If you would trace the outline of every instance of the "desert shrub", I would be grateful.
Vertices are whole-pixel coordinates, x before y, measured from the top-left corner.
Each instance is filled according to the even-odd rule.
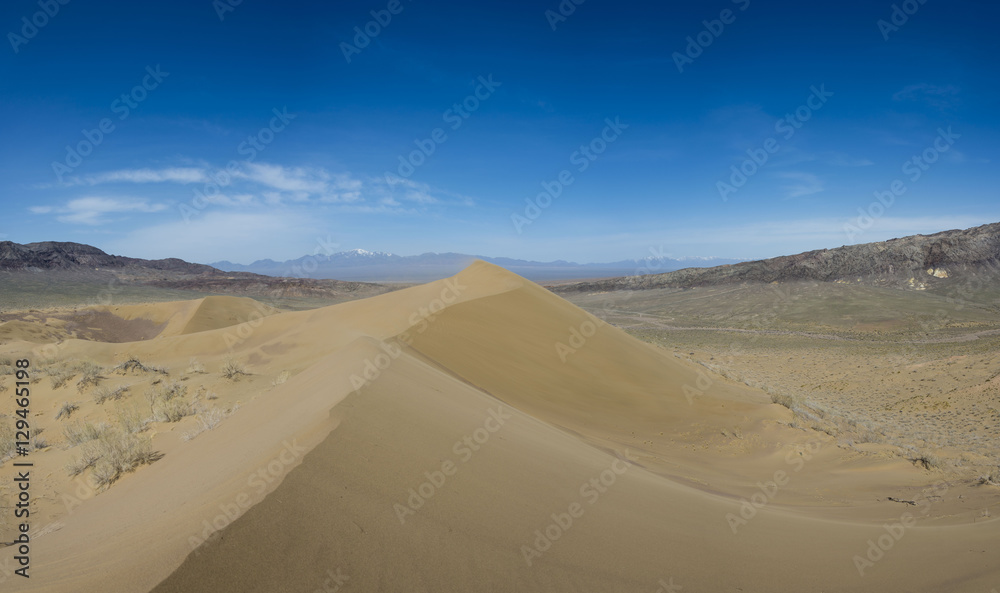
[[[164,385],[160,390],[160,398],[165,401],[168,401],[178,397],[183,397],[187,394],[188,388],[187,386],[178,382],[174,382]]]
[[[282,370],[279,374],[272,382],[272,386],[276,386],[284,383],[290,378],[291,374],[288,370]]]
[[[16,438],[15,429],[9,417],[0,414],[0,462],[4,461],[14,455],[16,451]]]
[[[999,467],[990,472],[982,474],[976,479],[976,485],[987,485],[1000,486],[1000,467]]]
[[[75,374],[71,369],[64,368],[49,375],[50,377],[51,385],[53,389],[58,389],[67,383]]]
[[[159,422],[176,422],[187,416],[192,414],[191,405],[182,398],[174,398],[167,400],[159,400],[153,404],[153,413],[152,420]]]
[[[96,425],[89,422],[80,423],[78,422],[73,424],[68,425],[64,428],[63,433],[68,443],[73,446],[97,439],[108,430],[108,426],[102,423]]]
[[[916,465],[928,470],[938,467],[941,465],[940,459],[935,455],[931,453],[923,451],[919,451],[912,447],[908,447],[906,453],[906,458]]]
[[[68,402],[64,402],[59,408],[55,417],[58,420],[64,417],[64,416],[68,419],[74,411],[78,410],[80,408],[74,403]]]
[[[153,373],[164,374],[168,373],[164,367],[152,366],[148,366],[142,363],[138,357],[134,355],[129,355],[126,360],[112,368],[112,372],[119,373],[123,375],[131,373],[136,374],[149,374]]]
[[[144,392],[144,396],[150,408],[152,414],[157,405],[179,397],[182,398],[187,394],[187,386],[175,381],[171,383],[164,383],[160,381],[156,381]]]
[[[771,398],[772,403],[775,403],[783,406],[789,409],[794,409],[800,402],[799,398],[788,394],[772,393]]]
[[[138,433],[145,429],[146,423],[140,411],[135,406],[118,406],[116,409],[116,415],[119,425],[125,433],[130,434]]]
[[[853,437],[853,442],[858,443],[880,443],[885,441],[884,435],[874,429],[869,423],[852,419],[847,419],[847,430]]]
[[[186,374],[197,374],[205,372],[205,366],[201,363],[200,363],[196,357],[192,357],[189,361],[188,367],[185,371]]]
[[[66,469],[70,477],[74,477],[91,467],[96,463],[100,456],[98,448],[95,443],[89,442],[80,447],[80,456],[67,464]]]
[[[248,375],[246,367],[234,359],[232,358],[227,358],[223,364],[222,371],[222,376],[230,380],[237,380],[242,375]]]
[[[84,362],[77,365],[77,370],[80,372],[81,376],[77,383],[77,389],[82,393],[89,385],[97,386],[102,378],[101,374],[102,368],[91,362]]]
[[[8,386],[6,385],[6,381],[4,377],[0,377],[0,393],[2,393],[8,390]]]
[[[120,400],[129,390],[131,386],[125,385],[121,385],[113,389],[107,386],[103,386],[94,391],[93,398],[96,404],[100,404],[109,400]]]
[[[40,429],[35,432],[35,433],[30,442],[31,449],[34,451],[38,451],[49,447],[49,443],[45,437],[40,436]]]
[[[124,433],[117,430],[107,430],[95,444],[97,457],[93,465],[92,478],[96,486],[101,487],[109,486],[125,473],[132,471],[141,465],[151,463],[157,459],[157,455],[153,452],[150,439],[134,434]]]
[[[188,441],[205,431],[214,429],[219,424],[235,410],[226,411],[216,407],[199,412],[195,417],[197,421],[196,427],[182,436],[183,440]]]

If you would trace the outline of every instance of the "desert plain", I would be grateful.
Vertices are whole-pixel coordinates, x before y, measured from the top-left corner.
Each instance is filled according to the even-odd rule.
[[[17,461],[30,460],[30,579],[16,577],[18,545],[0,548],[2,590],[67,592],[326,591],[963,591],[988,593],[1000,586],[1000,438],[997,295],[988,286],[958,298],[942,290],[809,282],[626,291],[548,289],[491,264],[477,262],[452,278],[297,311],[277,301],[220,295],[185,300],[5,308],[0,317],[2,534],[18,535],[11,511],[18,499]],[[29,361],[31,444],[18,456],[13,429],[16,374],[21,360]]]

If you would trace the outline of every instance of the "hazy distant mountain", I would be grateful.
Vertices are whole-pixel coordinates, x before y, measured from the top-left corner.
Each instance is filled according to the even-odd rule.
[[[557,288],[556,292],[627,290],[662,288],[684,288],[750,282],[765,283],[803,280],[829,282],[859,282],[876,285],[894,285],[922,289],[937,283],[951,283],[981,276],[995,283],[1000,277],[1000,222],[963,230],[951,230],[929,235],[915,235],[886,241],[819,250],[769,259],[701,269],[688,269],[638,277],[622,277],[564,285]]]
[[[450,276],[463,269],[474,260],[479,259],[498,265],[532,280],[550,280],[596,278],[623,275],[656,273],[695,266],[710,266],[736,262],[741,260],[714,258],[675,259],[650,257],[642,260],[629,260],[607,263],[579,264],[565,261],[539,262],[505,258],[494,258],[455,253],[429,253],[413,256],[402,256],[389,253],[355,249],[330,255],[310,255],[282,262],[266,259],[243,265],[225,261],[215,262],[210,265],[222,270],[248,272],[273,276],[328,278],[359,281],[397,281],[422,282]]]

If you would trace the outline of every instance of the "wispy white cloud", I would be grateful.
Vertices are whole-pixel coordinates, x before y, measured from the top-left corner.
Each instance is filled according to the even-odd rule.
[[[79,178],[73,178],[69,183],[73,185],[96,185],[112,183],[159,183],[168,182],[184,184],[197,183],[202,183],[208,180],[205,169],[193,167],[172,167],[174,168],[156,169],[143,168],[139,169],[126,169],[90,175]]]
[[[419,214],[433,208],[439,209],[454,206],[470,207],[476,203],[470,198],[435,188],[427,184],[404,178],[369,178],[362,180],[346,172],[332,172],[320,167],[288,166],[271,163],[244,163],[241,168],[227,173],[230,180],[220,191],[197,192],[202,211],[208,205],[254,213],[321,204],[328,205],[335,211],[374,214]],[[168,208],[163,204],[106,193],[100,197],[86,196],[77,198],[61,205],[38,205],[30,209],[32,213],[56,215],[58,221],[70,224],[99,225],[112,221],[112,214],[158,212]],[[216,183],[217,173],[206,164],[156,169],[149,168],[123,169],[74,178],[70,184],[91,186],[127,184],[184,185]],[[175,189],[156,189],[160,201],[170,203],[177,194]],[[180,200],[186,203],[189,199],[182,192]]]
[[[168,207],[164,204],[158,203],[150,203],[144,199],[131,199],[100,197],[85,197],[72,200],[60,207],[37,207],[32,210],[37,213],[45,213],[54,212],[58,214],[57,218],[60,222],[90,225],[98,225],[111,222],[107,215],[131,213],[151,213],[163,211]]]
[[[783,184],[783,188],[786,193],[786,198],[791,199],[801,197],[818,193],[824,190],[824,183],[815,174],[803,172],[781,172],[776,174],[779,178],[787,180],[792,183]]]
[[[893,94],[893,101],[914,101],[923,102],[933,107],[943,109],[957,105],[960,101],[959,97],[960,89],[953,85],[936,85],[928,83],[920,83],[907,86]]]
[[[322,169],[313,169],[302,167],[288,167],[263,163],[247,163],[244,168],[236,173],[236,177],[249,180],[258,184],[281,191],[294,192],[323,193],[328,186],[330,175]]]
[[[440,203],[438,199],[431,195],[433,191],[429,185],[411,180],[394,176],[386,179],[386,183],[390,192],[392,198],[422,204],[433,204]]]

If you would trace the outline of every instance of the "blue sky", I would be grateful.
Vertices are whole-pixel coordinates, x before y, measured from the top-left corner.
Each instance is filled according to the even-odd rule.
[[[3,125],[0,147],[0,241],[81,241],[121,255],[196,261],[276,259],[355,248],[410,254],[448,251],[539,260],[610,261],[658,255],[759,258],[1000,221],[995,175],[1000,143],[1000,39],[994,30],[1000,11],[995,3],[930,1],[813,3],[722,0],[708,2],[496,1],[450,3],[419,0],[317,2],[248,0],[124,2],[101,0],[7,0],[0,9]]]

